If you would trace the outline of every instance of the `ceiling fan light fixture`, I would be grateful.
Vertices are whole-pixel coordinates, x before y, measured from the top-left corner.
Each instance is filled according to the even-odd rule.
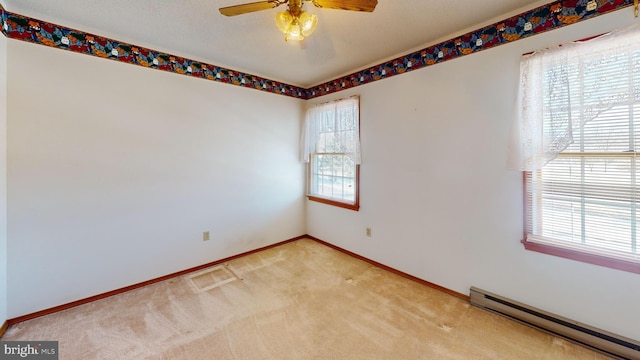
[[[308,36],[312,34],[315,29],[317,25],[318,20],[316,15],[314,14],[310,14],[305,11],[303,11],[300,16],[299,22],[300,22],[302,29],[302,35],[304,36]]]
[[[291,27],[292,23],[294,19],[290,12],[288,10],[286,11],[278,12],[275,16],[275,21],[276,25],[281,32],[285,34],[287,34],[289,31]]]
[[[290,40],[302,40],[313,33],[319,20],[315,14],[309,14],[302,10],[303,2],[307,1],[311,1],[315,7],[354,11],[371,12],[375,10],[378,0],[263,0],[232,6],[223,7],[219,9],[220,13],[226,16],[234,16],[259,11],[272,9],[281,5],[287,4],[287,10],[279,12],[275,15],[275,21],[276,25],[281,32],[285,34],[285,41]]]
[[[318,20],[316,14],[310,14],[305,11],[300,11],[300,7],[293,12],[289,8],[288,10],[276,13],[275,20],[276,25],[281,32],[285,34],[285,41],[291,40],[298,41],[303,40],[305,36],[311,35],[317,26]]]
[[[288,32],[285,35],[285,41],[291,40],[300,41],[304,39],[299,21],[297,18],[294,18],[293,22],[292,22]]]

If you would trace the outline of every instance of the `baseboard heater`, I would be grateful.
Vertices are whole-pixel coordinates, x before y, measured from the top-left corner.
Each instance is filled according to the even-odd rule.
[[[623,359],[640,359],[640,342],[615,334],[566,318],[523,304],[471,286],[470,301],[472,305],[503,315],[523,323],[583,345],[605,354]]]

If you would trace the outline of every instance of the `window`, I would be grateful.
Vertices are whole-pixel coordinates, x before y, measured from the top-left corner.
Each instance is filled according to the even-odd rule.
[[[525,171],[525,238],[523,242],[527,249],[633,272],[640,273],[640,231],[637,227],[640,214],[637,204],[640,161],[637,157],[640,146],[640,32],[634,27],[582,42],[570,44],[524,56],[521,65],[521,169]]]
[[[359,210],[359,183],[360,151],[359,128],[359,97],[350,98],[317,105],[308,109],[305,121],[305,128],[303,136],[303,158],[309,165],[308,199],[354,210]]]

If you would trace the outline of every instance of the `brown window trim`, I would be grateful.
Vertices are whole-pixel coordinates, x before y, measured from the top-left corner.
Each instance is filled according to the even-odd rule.
[[[355,203],[350,203],[341,201],[329,198],[321,197],[309,194],[307,196],[308,200],[339,207],[355,211],[359,211],[359,207],[360,177],[360,165],[358,164],[356,165],[355,184],[356,188],[355,195]]]
[[[552,245],[535,243],[525,240],[521,241],[527,251],[528,250],[560,257],[596,265],[634,273],[640,274],[640,263],[613,258],[602,255],[598,255]]]

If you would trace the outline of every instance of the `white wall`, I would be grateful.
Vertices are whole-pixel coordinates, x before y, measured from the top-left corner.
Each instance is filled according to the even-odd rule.
[[[8,314],[11,318],[115,289],[268,245],[304,234],[304,168],[297,156],[303,101],[253,90],[143,68],[16,41],[8,40],[8,265]],[[202,242],[202,231],[211,231],[211,241]]]
[[[587,264],[524,250],[520,242],[522,235],[522,173],[506,170],[508,136],[515,108],[520,54],[545,47],[602,33],[634,22],[632,10],[627,9],[510,44],[399,76],[312,100],[309,104],[355,94],[361,94],[361,129],[363,162],[361,169],[361,210],[355,212],[312,202],[307,203],[307,229],[309,234],[400,270],[467,295],[471,286],[476,286],[555,313],[635,339],[640,339],[640,313],[637,308],[640,297],[640,275]],[[372,238],[365,237],[365,229],[372,227]]]
[[[527,251],[519,243],[522,230],[521,174],[505,169],[508,136],[514,108],[520,54],[551,45],[600,33],[634,22],[628,9],[497,48],[308,102],[313,103],[360,93],[361,99],[363,156],[360,212],[355,212],[310,202],[305,205],[303,198],[303,168],[297,159],[302,102],[277,95],[170,74],[0,38],[0,60],[8,48],[8,132],[2,131],[3,117],[0,111],[0,132],[8,136],[8,237],[2,238],[3,217],[0,212],[0,252],[8,238],[8,285],[0,300],[9,295],[8,309],[3,315],[10,318],[104,292],[300,235],[304,232],[416,276],[465,294],[472,285],[632,338],[640,339],[640,314],[636,309],[640,293],[640,275],[618,271]],[[0,201],[2,194],[4,158],[0,155]],[[201,242],[202,230],[213,233],[210,242]],[[0,292],[7,274],[0,266]],[[371,226],[374,237],[366,238],[365,227]],[[4,74],[0,65],[0,85]]]
[[[7,122],[7,39],[4,35],[0,34],[0,326],[7,318],[7,205],[7,174],[6,170],[7,166],[7,157],[6,153],[7,147],[7,136],[6,136]]]

